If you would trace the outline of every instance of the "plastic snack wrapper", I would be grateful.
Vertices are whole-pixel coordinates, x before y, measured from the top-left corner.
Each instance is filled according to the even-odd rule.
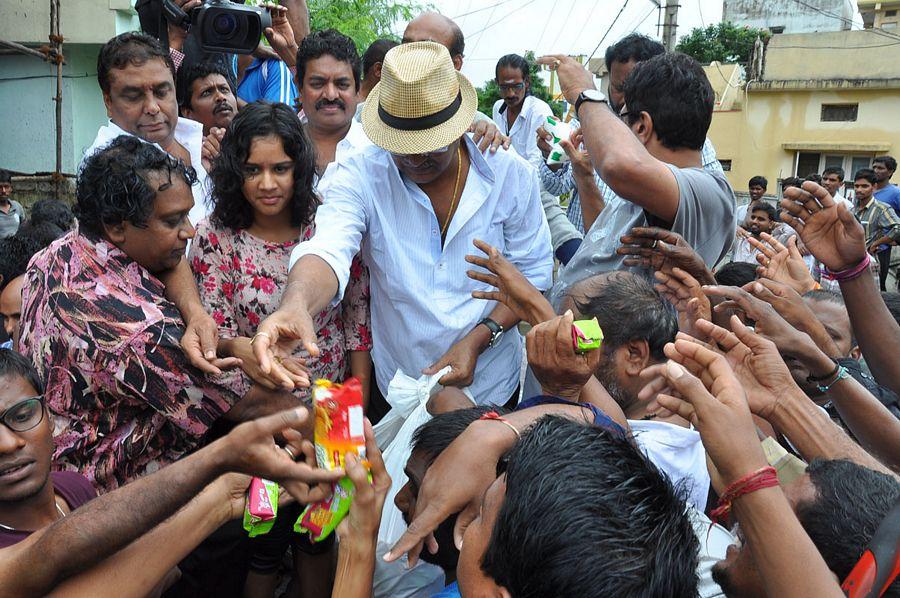
[[[548,165],[562,164],[569,161],[569,158],[565,151],[560,145],[560,141],[564,139],[569,139],[572,131],[570,124],[562,121],[553,116],[547,116],[543,125],[544,129],[553,137],[553,142],[551,145],[551,150],[546,160]]]
[[[274,525],[277,516],[279,491],[277,483],[265,479],[254,477],[251,481],[245,506],[243,525],[244,529],[249,532],[249,536],[253,537],[268,533]]]
[[[596,318],[589,320],[583,320],[575,321],[572,326],[573,347],[576,353],[583,353],[600,348],[603,340],[603,332]]]
[[[312,392],[315,415],[315,453],[319,467],[331,470],[345,467],[345,456],[349,453],[356,453],[362,460],[366,457],[365,446],[361,384],[357,379],[352,378],[342,385],[324,380],[317,380]],[[307,506],[294,526],[295,531],[308,533],[314,542],[322,541],[332,533],[349,511],[354,491],[353,483],[347,476],[333,485],[333,494],[329,498]]]

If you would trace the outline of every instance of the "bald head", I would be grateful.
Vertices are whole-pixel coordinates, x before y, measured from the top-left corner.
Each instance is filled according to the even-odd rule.
[[[402,43],[425,41],[432,41],[446,46],[453,60],[456,69],[460,70],[462,66],[464,49],[464,37],[462,32],[455,22],[449,18],[436,12],[427,12],[418,16],[409,23],[404,32]]]

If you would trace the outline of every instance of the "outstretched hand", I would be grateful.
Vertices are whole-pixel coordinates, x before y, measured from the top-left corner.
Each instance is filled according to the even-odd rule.
[[[801,188],[792,187],[784,191],[782,219],[797,231],[804,244],[812,254],[830,270],[840,271],[857,266],[866,257],[866,245],[863,227],[841,202],[837,204],[825,188],[811,181],[804,181]]]
[[[816,284],[797,245],[797,237],[793,236],[788,239],[788,246],[784,245],[768,233],[761,233],[762,241],[750,236],[747,241],[760,252],[756,257],[761,266],[757,269],[758,277],[769,279],[779,283],[786,284],[800,294],[807,292],[815,288]]]
[[[715,284],[715,278],[701,257],[684,239],[681,235],[660,227],[633,227],[629,233],[620,238],[622,245],[616,249],[616,254],[627,256],[624,260],[625,266],[649,268],[669,274],[676,266],[703,284]]]
[[[658,282],[655,287],[675,308],[678,313],[679,330],[694,337],[702,337],[696,326],[699,319],[712,320],[712,310],[709,298],[705,295],[699,282],[691,275],[679,268],[673,267],[670,274],[660,271],[654,273],[655,277]]]

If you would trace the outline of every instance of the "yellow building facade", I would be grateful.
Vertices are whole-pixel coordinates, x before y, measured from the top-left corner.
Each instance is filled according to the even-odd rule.
[[[755,175],[763,175],[770,181],[768,194],[778,193],[778,180],[791,176],[803,177],[829,166],[841,166],[849,179],[857,168],[867,167],[876,155],[891,154],[900,157],[900,37],[870,30],[772,36],[762,56],[743,78],[737,65],[711,65],[705,68],[716,93],[716,107],[709,133],[735,192],[746,193],[748,180]]]

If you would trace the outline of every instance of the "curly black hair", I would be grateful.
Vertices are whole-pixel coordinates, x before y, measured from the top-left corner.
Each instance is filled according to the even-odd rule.
[[[361,80],[361,60],[355,44],[352,39],[333,29],[328,29],[314,32],[303,39],[298,48],[296,63],[296,72],[298,87],[302,85],[305,74],[306,64],[309,60],[316,59],[324,55],[333,56],[336,60],[349,63],[354,76],[355,88],[359,92]]]
[[[294,162],[293,170],[294,182],[293,197],[291,201],[291,226],[299,227],[310,223],[319,203],[314,190],[315,164],[315,150],[296,114],[286,104],[259,101],[246,105],[235,117],[222,140],[221,149],[210,174],[213,185],[212,199],[214,206],[210,219],[218,225],[236,229],[250,228],[254,220],[253,208],[243,195],[244,169],[254,138],[276,136],[281,140],[285,152]]]
[[[164,172],[171,182],[173,174],[181,177],[190,187],[198,181],[194,169],[152,145],[133,136],[122,135],[87,158],[77,180],[75,214],[79,221],[79,229],[90,236],[99,237],[103,234],[104,225],[114,225],[127,221],[137,227],[145,227],[153,209],[156,191],[146,180],[146,172]]]
[[[105,93],[110,92],[110,70],[115,69],[123,69],[129,65],[141,66],[149,60],[156,59],[162,60],[172,73],[174,82],[175,67],[169,54],[161,45],[158,40],[143,33],[127,32],[112,38],[102,46],[97,58],[97,75],[100,88]]]

